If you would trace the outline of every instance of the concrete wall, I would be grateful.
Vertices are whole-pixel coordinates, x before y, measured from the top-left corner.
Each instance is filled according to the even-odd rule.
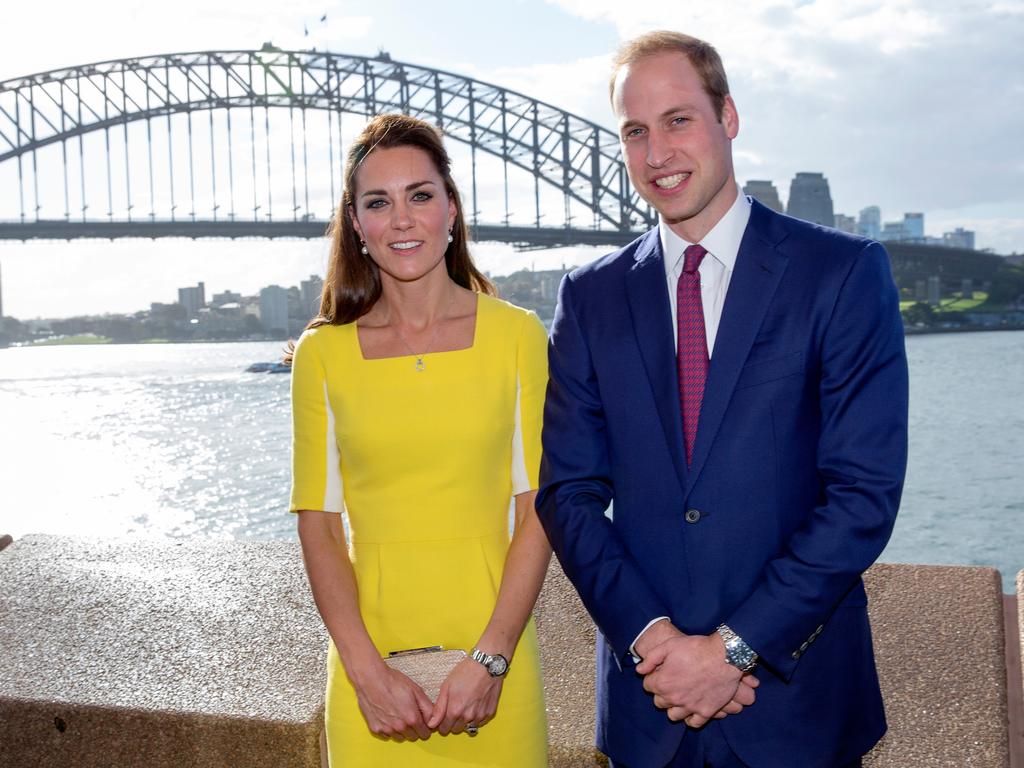
[[[320,768],[323,678],[327,637],[308,592],[297,544],[283,542],[113,541],[29,535],[0,553],[0,767],[40,766],[182,768]],[[1019,677],[1007,666],[1005,647],[1024,646],[1024,616],[1005,633],[999,577],[993,569],[879,564],[866,575],[877,657],[891,730],[865,762],[866,768],[1011,768],[1009,733],[1021,738],[1020,717],[1008,724],[1008,703],[1021,694]],[[593,746],[593,690],[594,626],[556,563],[552,565],[537,608],[550,728],[550,765],[577,768],[607,764]],[[1018,575],[1018,591],[1024,596],[1024,572]]]
[[[30,535],[11,544],[0,557],[0,767],[19,768],[42,766],[181,768],[319,768],[326,633],[309,597],[297,545],[285,542],[149,541],[111,541]]]
[[[890,731],[865,760],[865,768],[1009,768],[1007,677],[1000,578],[997,570],[985,568],[877,564],[866,576],[877,659]],[[567,768],[607,764],[593,748],[593,668],[595,629],[558,566],[553,563],[537,608],[551,735],[551,765]]]

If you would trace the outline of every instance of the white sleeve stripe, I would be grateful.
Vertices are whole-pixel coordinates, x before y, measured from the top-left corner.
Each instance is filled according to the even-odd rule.
[[[326,477],[323,507],[323,511],[342,513],[344,507],[343,496],[343,488],[340,464],[340,454],[337,443],[335,431],[335,418],[330,403],[326,382],[324,382],[324,405],[327,418],[325,455],[326,465]]]
[[[517,373],[517,383],[515,413],[515,424],[512,443],[512,465],[511,469],[513,494],[518,494],[531,490],[530,483],[527,471],[522,426],[521,403],[521,387],[520,380]]]

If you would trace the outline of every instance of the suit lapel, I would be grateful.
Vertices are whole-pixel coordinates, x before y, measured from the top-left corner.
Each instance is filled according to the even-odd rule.
[[[638,345],[652,390],[668,449],[678,476],[681,489],[686,487],[686,467],[683,448],[682,419],[680,407],[671,314],[659,236],[656,228],[649,232],[636,251],[634,264],[626,277],[626,291]]]
[[[755,201],[740,247],[723,308],[703,398],[691,466],[688,474],[686,492],[689,493],[705,462],[723,418],[739,375],[787,264],[787,258],[775,247],[784,235],[772,232],[772,213]]]

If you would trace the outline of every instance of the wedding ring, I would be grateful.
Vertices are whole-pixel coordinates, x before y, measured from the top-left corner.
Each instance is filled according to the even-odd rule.
[[[466,725],[465,732],[471,737],[476,737],[479,731],[479,727],[475,724],[470,723]]]

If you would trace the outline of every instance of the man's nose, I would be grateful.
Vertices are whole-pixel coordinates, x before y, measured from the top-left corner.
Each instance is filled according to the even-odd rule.
[[[660,131],[651,131],[648,135],[646,159],[646,163],[653,168],[660,168],[667,164],[673,155],[673,150],[666,138]]]

